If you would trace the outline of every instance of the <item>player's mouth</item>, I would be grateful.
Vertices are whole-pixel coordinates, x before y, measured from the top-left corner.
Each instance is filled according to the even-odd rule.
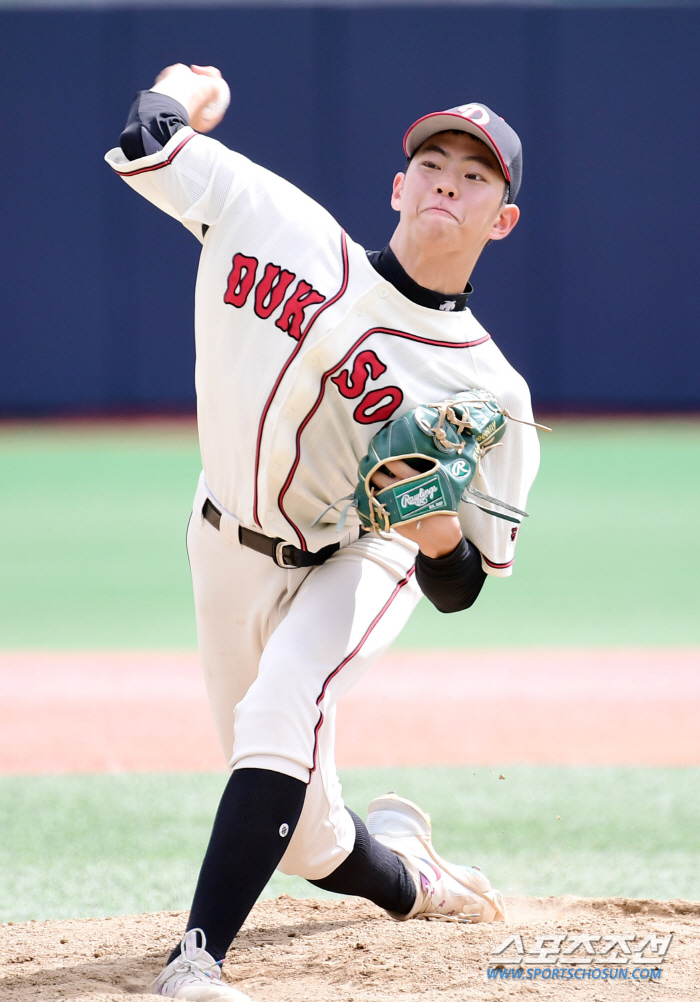
[[[458,222],[457,217],[451,212],[447,209],[442,206],[428,206],[423,212],[435,213],[448,217]]]

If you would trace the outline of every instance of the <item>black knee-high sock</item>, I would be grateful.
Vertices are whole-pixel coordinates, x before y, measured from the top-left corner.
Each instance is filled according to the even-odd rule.
[[[401,858],[371,837],[362,820],[353,812],[349,810],[355,826],[356,834],[355,844],[351,853],[331,874],[320,880],[309,881],[316,886],[329,891],[367,898],[385,910],[399,914],[408,914],[415,902],[416,887]]]
[[[269,770],[243,768],[233,772],[224,791],[216,816],[195,892],[187,929],[202,928],[206,936],[206,950],[218,961],[222,960],[233,940],[286,850],[301,814],[307,785],[292,777]],[[169,963],[180,954],[180,945],[170,954]]]

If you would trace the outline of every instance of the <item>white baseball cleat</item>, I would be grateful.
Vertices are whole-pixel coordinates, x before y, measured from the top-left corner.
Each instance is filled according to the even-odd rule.
[[[221,981],[221,967],[205,949],[206,938],[201,928],[187,931],[181,942],[181,954],[167,966],[150,986],[149,993],[163,997],[184,1000],[188,1002],[217,1002],[217,1000],[233,1000],[233,1002],[251,1002],[250,997]],[[198,935],[201,939],[201,946],[197,944]]]
[[[506,906],[501,892],[492,888],[489,881],[477,866],[467,867],[448,863],[439,856],[432,845],[430,818],[413,803],[392,793],[374,800],[369,804],[367,827],[373,837],[401,857],[416,884],[417,892],[415,904],[407,916],[389,912],[391,917],[399,921],[416,918],[475,923],[506,919]]]

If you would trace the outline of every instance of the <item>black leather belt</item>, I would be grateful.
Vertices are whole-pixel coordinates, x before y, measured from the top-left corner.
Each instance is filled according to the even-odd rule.
[[[310,567],[322,564],[340,548],[340,543],[331,544],[315,552],[304,551],[280,538],[272,538],[248,529],[239,525],[239,539],[241,544],[271,558],[279,567],[288,569]],[[202,508],[202,515],[215,529],[220,530],[221,513],[207,497]]]

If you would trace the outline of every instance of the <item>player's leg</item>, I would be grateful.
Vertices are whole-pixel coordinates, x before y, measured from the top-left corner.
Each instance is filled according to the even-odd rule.
[[[369,898],[399,920],[422,914],[441,918],[463,915],[467,921],[490,921],[504,913],[502,899],[478,868],[456,866],[445,862],[432,848],[430,820],[417,806],[393,795],[372,803],[367,826],[344,806],[334,760],[335,705],[340,697],[364,674],[398,635],[420,596],[412,580],[414,552],[398,542],[368,537],[358,540],[304,581],[287,615],[266,645],[259,676],[237,711],[240,718],[263,710],[272,701],[271,688],[284,683],[279,666],[294,667],[293,652],[299,636],[305,639],[294,697],[296,704],[293,721],[302,720],[309,707],[313,708],[306,729],[314,722],[314,756],[303,810],[290,846],[281,861],[280,871],[301,875],[326,890]],[[245,736],[240,734],[239,762],[245,763]],[[296,760],[305,766],[309,764],[300,754]],[[313,666],[323,665],[324,675]],[[288,747],[294,746],[290,733]]]
[[[355,839],[353,820],[344,808],[333,761],[333,728],[335,701],[377,658],[404,624],[420,595],[413,578],[414,547],[401,541],[390,544],[364,540],[346,548],[305,578],[289,603],[280,596],[282,618],[265,646],[256,677],[235,708],[232,773],[219,809],[193,901],[188,927],[204,929],[213,959],[220,961],[284,852],[283,870],[321,877],[330,872],[351,853]],[[209,614],[198,584],[199,553],[194,545],[191,552],[201,638]],[[230,653],[225,623],[210,631],[219,635],[218,648],[203,643],[202,656]],[[239,616],[244,623],[247,600],[241,597],[241,604],[228,607],[228,630]],[[244,582],[249,591],[259,579],[253,563]],[[236,581],[220,579],[219,584],[231,598]],[[267,575],[268,558],[252,553]],[[303,821],[303,837],[297,840],[295,831],[300,814]],[[206,600],[216,606],[219,588]],[[170,958],[174,962],[179,954],[179,947]]]
[[[401,858],[371,836],[362,820],[344,805],[334,759],[336,709],[334,705],[328,709],[319,735],[318,766],[308,787],[301,824],[297,826],[294,842],[278,867],[284,872],[303,876],[316,886],[329,891],[366,898],[391,913],[408,914],[415,903],[416,891],[414,882]],[[323,844],[316,835],[330,816],[338,818],[336,825],[344,828],[343,846],[352,845],[343,859],[337,851],[337,843],[328,838]]]
[[[198,998],[200,990],[209,998],[242,997],[218,980],[220,961],[288,845],[305,799],[306,783],[283,773],[262,769],[240,769],[231,776],[224,790],[199,878],[185,940],[174,949],[154,988],[158,993],[183,998]],[[266,557],[240,546],[236,533],[216,529],[200,516],[207,490],[200,483],[187,536],[194,590],[200,653],[214,719],[226,759],[230,758],[235,738],[234,715],[236,706],[256,677],[261,653],[309,570],[282,570]]]
[[[417,805],[393,794],[375,799],[370,805],[367,824],[346,807],[345,815],[354,825],[355,839],[352,851],[337,867],[323,877],[312,876],[311,882],[325,890],[369,899],[399,921],[418,916],[460,919],[469,922],[483,922],[505,917],[505,906],[502,898],[479,868],[448,863],[433,848],[430,818]],[[279,869],[309,877],[328,864],[319,855],[314,833],[319,818],[333,809],[330,805],[335,796],[335,811],[342,803],[333,757],[333,716],[329,716],[329,728],[323,725],[318,759],[319,767],[308,788],[302,816],[295,833],[296,852],[289,851],[282,859]]]
[[[231,525],[223,519],[218,530],[202,517],[202,507],[209,496],[202,476],[195,498],[187,535],[187,546],[192,578],[200,660],[211,709],[225,761],[230,762],[234,742],[234,710],[257,677],[260,660],[267,641],[286,614],[294,597],[311,569],[287,570],[277,567],[271,559],[241,545],[237,533],[237,523]]]
[[[239,763],[244,764],[247,747],[245,727],[254,732],[249,722],[268,713],[275,689],[284,685],[283,672],[288,672],[297,679],[291,698],[296,702],[292,720],[313,735],[313,745],[303,743],[295,760],[310,771],[310,780],[299,825],[279,867],[283,872],[300,875],[329,890],[366,897],[390,912],[408,914],[416,898],[416,887],[401,858],[370,836],[361,819],[345,808],[335,766],[335,709],[337,701],[376,661],[402,629],[420,596],[413,577],[415,547],[399,539],[385,540],[367,536],[348,547],[306,579],[285,618],[271,638],[263,654],[260,673],[237,712]],[[288,734],[288,747],[294,747],[294,735]],[[270,764],[252,757],[254,765]]]

